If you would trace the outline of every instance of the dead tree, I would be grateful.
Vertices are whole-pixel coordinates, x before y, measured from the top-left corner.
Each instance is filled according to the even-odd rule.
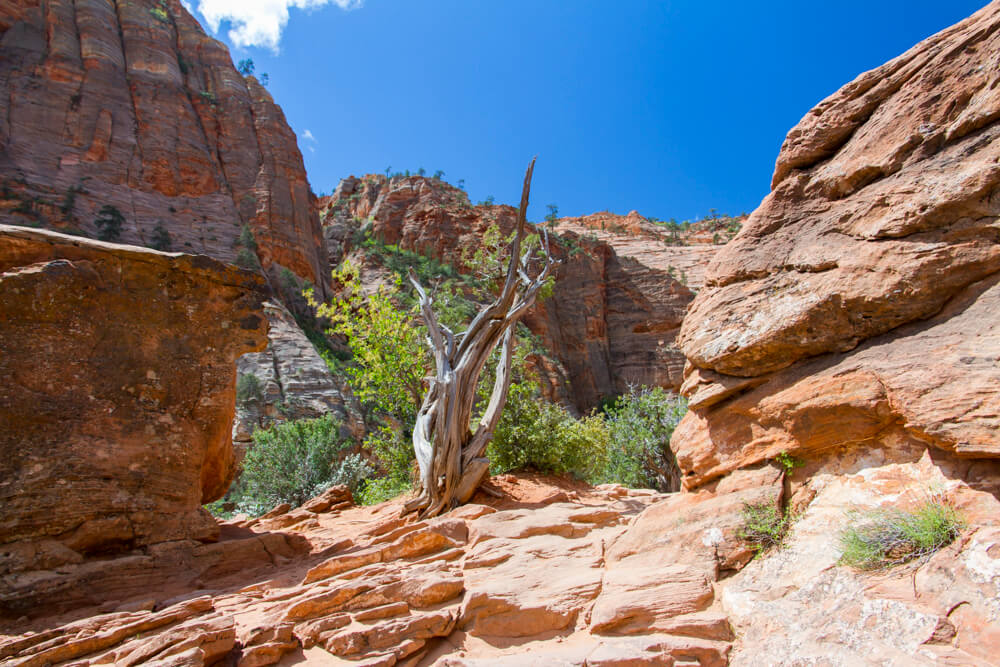
[[[533,159],[526,172],[514,238],[510,247],[510,257],[505,279],[497,299],[480,311],[465,331],[456,334],[438,322],[432,306],[433,301],[411,268],[409,278],[419,296],[422,315],[428,330],[427,340],[437,367],[414,424],[412,440],[420,472],[419,496],[405,505],[404,512],[420,511],[421,517],[435,516],[469,500],[488,473],[489,461],[484,455],[505,404],[510,383],[514,326],[535,301],[538,292],[558,262],[551,256],[547,234],[543,231],[541,269],[531,277],[531,251],[522,253],[522,244],[526,231],[526,212],[534,163]],[[494,386],[488,404],[474,431],[471,423],[479,378],[488,358],[497,345],[502,345]]]

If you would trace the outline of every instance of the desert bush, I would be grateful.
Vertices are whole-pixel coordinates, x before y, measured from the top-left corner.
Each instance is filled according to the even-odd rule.
[[[244,459],[240,477],[229,500],[236,502],[239,509],[253,515],[260,514],[283,502],[298,506],[333,485],[345,484],[355,491],[371,473],[370,467],[357,455],[346,455],[346,451],[353,443],[340,435],[341,424],[328,415],[317,419],[291,421],[277,424],[267,429],[257,429],[252,436],[253,442]]]
[[[675,457],[670,447],[670,439],[675,428],[687,409],[686,400],[661,388],[634,388],[604,408],[609,438],[602,469],[590,480],[597,484],[614,482],[635,488],[651,488],[666,492],[678,491],[680,487],[680,474]]]
[[[530,381],[511,384],[506,404],[493,438],[487,450],[493,474],[528,469],[546,473],[573,473],[582,478],[589,478],[601,467],[608,436],[606,425],[600,416],[592,416],[577,420],[563,407],[548,402],[540,397],[537,386]]]
[[[793,518],[789,513],[780,511],[776,501],[763,501],[758,503],[744,503],[741,512],[742,524],[737,533],[739,537],[750,544],[759,554],[773,547],[777,547],[781,545]]]
[[[930,557],[933,553],[954,541],[965,526],[964,520],[954,508],[937,497],[930,497],[914,510],[905,510],[897,508],[879,509],[866,512],[852,511],[848,513],[848,525],[838,534],[842,554],[838,563],[865,570],[876,570]]]

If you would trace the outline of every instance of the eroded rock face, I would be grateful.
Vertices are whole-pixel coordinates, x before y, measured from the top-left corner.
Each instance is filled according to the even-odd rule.
[[[219,529],[200,505],[223,495],[234,473],[230,429],[233,416],[237,356],[264,348],[268,325],[260,306],[266,291],[261,278],[202,256],[169,255],[139,248],[106,244],[39,230],[0,226],[0,399],[0,550],[5,554],[0,574],[55,568],[93,554],[112,553],[172,540],[215,540]]]
[[[268,427],[277,421],[309,419],[331,414],[341,423],[343,436],[360,441],[366,429],[360,407],[343,378],[334,375],[286,308],[275,302],[266,302],[263,307],[269,323],[267,351],[245,355],[237,361],[238,375],[256,377],[255,389],[244,396],[237,396],[236,418],[233,424],[233,439],[237,447],[248,448],[254,429]]]
[[[691,364],[683,388],[693,407],[672,440],[688,488],[785,451],[810,458],[847,443],[921,443],[969,457],[1000,457],[1000,366],[1000,338],[997,334],[1000,191],[1000,68],[1000,5],[993,3],[967,20],[923,42],[891,62],[856,79],[816,107],[789,133],[777,162],[772,191],[733,241],[720,251],[709,270],[706,288],[695,298],[678,339]]]
[[[235,245],[244,224],[254,231],[263,267],[283,266],[323,289],[328,273],[321,233],[296,138],[267,91],[251,77],[245,79],[234,68],[226,46],[208,36],[177,0],[124,2],[93,0],[30,1],[0,4],[0,93],[6,104],[0,128],[0,222],[80,231],[95,238],[101,209],[110,205],[123,216],[120,242],[150,246],[157,237],[158,225],[167,233],[172,251],[196,252],[232,262],[240,249]]]
[[[575,224],[572,219],[556,227],[566,238],[554,244],[554,253],[562,259],[553,295],[530,311],[524,320],[563,368],[540,361],[536,364],[553,397],[559,397],[567,391],[575,407],[588,410],[603,398],[625,392],[630,384],[677,388],[682,380],[683,357],[672,344],[693,292],[679,280],[684,275],[701,276],[696,266],[705,263],[715,247],[706,252],[686,247],[667,247],[651,232],[637,240],[625,225],[631,218],[610,215],[612,228],[622,232],[598,237],[596,222],[590,226]],[[464,192],[438,180],[420,177],[392,178],[370,175],[343,180],[333,196],[320,201],[330,261],[338,261],[350,253],[355,235],[370,218],[373,234],[385,243],[431,255],[464,271],[463,254],[472,256],[486,229],[495,224],[504,234],[513,230],[517,210],[503,205],[471,205]]]

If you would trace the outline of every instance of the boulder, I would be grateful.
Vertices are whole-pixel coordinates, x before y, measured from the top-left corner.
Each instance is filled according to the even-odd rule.
[[[217,540],[220,528],[200,506],[223,495],[235,472],[230,430],[234,412],[237,356],[264,348],[268,325],[260,305],[267,292],[262,278],[206,257],[171,254],[77,238],[46,231],[0,226],[0,373],[6,379],[0,388],[0,537],[5,557],[1,574],[80,561],[85,556],[110,554],[173,540]],[[49,555],[36,560],[39,550]]]
[[[772,458],[783,451],[806,458],[820,457],[842,444],[918,442],[970,458],[1000,457],[1000,364],[1000,339],[995,324],[1000,295],[1000,226],[1000,89],[996,65],[1000,60],[1000,5],[993,3],[968,19],[928,39],[883,66],[862,75],[819,104],[788,134],[777,161],[772,190],[735,238],[712,260],[705,286],[691,305],[677,339],[689,362],[682,391],[692,399],[692,409],[671,441],[689,489],[736,469]]]

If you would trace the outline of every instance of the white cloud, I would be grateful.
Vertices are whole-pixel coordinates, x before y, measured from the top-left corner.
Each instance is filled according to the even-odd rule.
[[[302,137],[307,140],[315,142],[316,141],[315,137],[312,132],[308,129],[307,129],[302,133]]]
[[[331,4],[337,5],[344,10],[356,9],[363,4],[363,0],[198,0],[198,9],[213,32],[218,32],[223,21],[230,23],[228,37],[236,47],[261,46],[277,52],[282,32],[289,21],[289,7],[307,10],[315,9]]]
[[[316,153],[316,149],[312,146],[307,146],[308,150],[312,153]]]

